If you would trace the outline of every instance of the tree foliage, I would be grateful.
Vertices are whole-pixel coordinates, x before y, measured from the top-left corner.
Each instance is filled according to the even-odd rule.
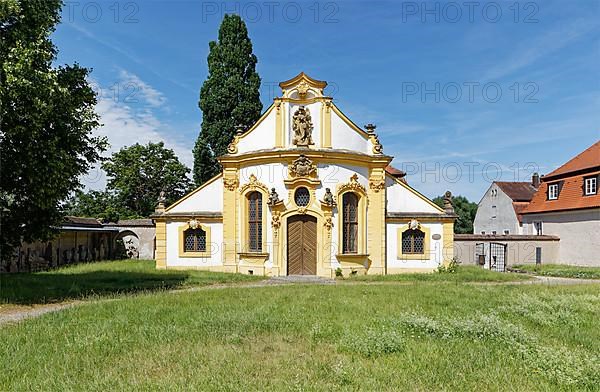
[[[209,45],[210,51],[208,57],[208,77],[201,88],[199,106],[203,114],[202,128],[194,148],[194,181],[200,185],[217,174],[221,170],[216,157],[226,154],[228,145],[233,139],[237,126],[248,128],[259,119],[262,109],[259,92],[261,80],[256,70],[257,59],[253,52],[252,44],[245,23],[238,15],[225,15],[219,30],[218,42],[212,41]]]
[[[478,206],[475,202],[470,202],[465,196],[453,196],[452,200],[455,211],[458,217],[454,225],[454,232],[457,234],[473,234],[473,224]],[[442,207],[444,206],[443,196],[439,196],[432,200],[439,206]]]
[[[62,2],[58,0],[1,0],[0,5],[0,68],[0,210],[2,221],[0,245],[4,254],[22,241],[47,240],[53,233],[52,227],[61,223],[63,215],[60,206],[70,193],[81,186],[79,180],[100,157],[101,152],[106,149],[106,140],[92,136],[92,131],[99,126],[98,117],[95,112],[96,96],[87,81],[90,70],[81,67],[77,64],[53,67],[52,62],[56,59],[57,50],[49,38],[59,20]]]
[[[164,191],[168,204],[172,203],[182,197],[190,189],[189,169],[179,161],[173,150],[165,148],[163,142],[144,145],[137,144],[124,148],[113,154],[111,158],[102,163],[102,167],[108,178],[107,188],[105,192],[91,191],[85,194],[79,193],[69,204],[69,212],[74,215],[94,217],[112,221],[120,219],[149,217],[154,211],[161,191]]]

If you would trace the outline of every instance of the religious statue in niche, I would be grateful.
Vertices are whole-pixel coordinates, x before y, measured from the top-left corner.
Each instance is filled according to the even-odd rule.
[[[306,147],[314,144],[312,138],[313,125],[311,116],[309,110],[303,106],[299,106],[301,107],[294,113],[293,120],[293,127],[294,135],[293,144],[299,147]]]

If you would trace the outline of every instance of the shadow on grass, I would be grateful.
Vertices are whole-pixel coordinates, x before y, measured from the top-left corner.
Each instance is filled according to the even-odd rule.
[[[184,286],[189,279],[189,274],[182,272],[163,274],[125,271],[95,271],[73,274],[22,274],[0,275],[0,303],[27,305],[49,303],[95,296],[104,296],[145,291],[152,291],[177,288]]]

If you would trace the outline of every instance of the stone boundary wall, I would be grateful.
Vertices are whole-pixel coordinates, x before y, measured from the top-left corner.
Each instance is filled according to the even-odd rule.
[[[484,235],[462,234],[455,234],[454,239],[454,254],[460,261],[463,265],[478,265],[480,260],[477,256],[477,244],[484,244],[485,249],[490,249],[490,243],[506,245],[506,266],[510,267],[517,264],[536,264],[536,255],[541,251],[541,263],[546,264],[555,264],[559,263],[559,247],[560,241],[559,237],[543,235],[542,236],[530,235]]]

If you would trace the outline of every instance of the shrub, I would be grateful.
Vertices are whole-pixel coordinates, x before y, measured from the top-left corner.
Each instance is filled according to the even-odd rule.
[[[441,264],[439,266],[437,270],[437,272],[442,273],[456,273],[460,264],[460,260],[455,256],[449,261],[447,265]]]

